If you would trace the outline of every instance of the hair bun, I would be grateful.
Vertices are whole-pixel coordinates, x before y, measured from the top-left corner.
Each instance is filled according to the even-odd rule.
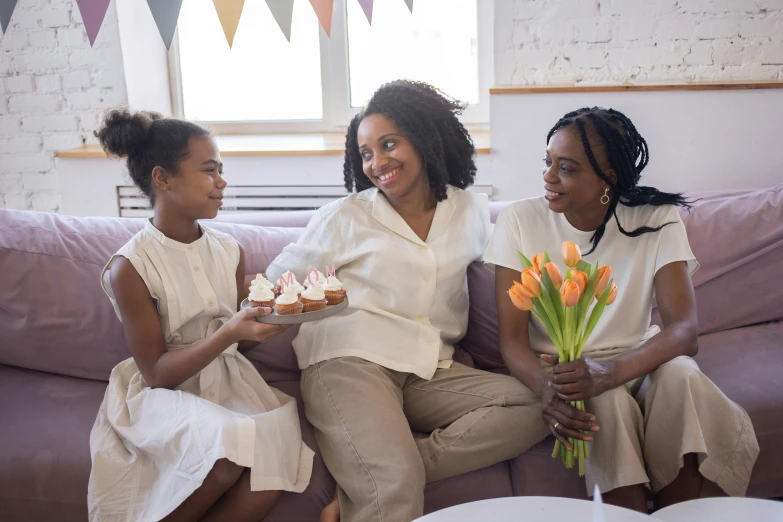
[[[119,157],[127,157],[132,155],[141,148],[148,138],[149,130],[154,121],[163,118],[160,114],[152,112],[139,112],[131,113],[128,108],[111,110],[107,113],[99,130],[95,134],[103,148],[106,152]]]

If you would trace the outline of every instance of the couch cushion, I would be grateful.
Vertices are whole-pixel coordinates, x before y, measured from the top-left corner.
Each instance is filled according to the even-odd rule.
[[[82,521],[87,519],[87,484],[91,463],[89,449],[89,434],[107,385],[101,382],[54,375],[0,365],[0,409],[2,420],[0,436],[0,511],[6,521]]]
[[[87,486],[90,470],[89,436],[106,388],[104,382],[68,377],[0,365],[0,409],[4,425],[0,433],[0,509],[4,521],[33,522],[55,520],[64,522],[85,520],[87,516]],[[273,513],[266,519],[272,522],[310,522],[318,519],[319,512],[331,497],[335,484],[318,453],[312,429],[304,418],[298,381],[278,383],[276,387],[298,400],[304,442],[316,452],[311,482],[304,494],[285,494]]]
[[[761,323],[783,318],[783,295],[771,281],[771,277],[783,263],[783,183],[767,189],[709,194],[696,202],[691,212],[681,211],[693,253],[702,266],[693,279],[697,297],[700,333],[707,333]],[[654,321],[660,325],[659,315],[654,310]]]
[[[783,318],[783,294],[772,281],[777,268],[783,265],[783,183],[772,188],[750,191],[733,191],[691,195],[699,200],[692,211],[682,213],[694,254],[702,265],[694,278],[701,334],[756,324]],[[494,272],[492,268],[475,263],[469,267],[470,316],[467,334],[460,344],[472,357],[478,368],[492,369],[504,366],[498,347],[497,319],[494,291]],[[660,325],[660,317],[654,308],[653,322]],[[501,208],[507,202],[493,202],[493,209]]]
[[[699,352],[695,359],[704,373],[730,398],[746,410],[752,421],[761,452],[753,470],[748,495],[762,498],[783,497],[783,455],[778,446],[783,437],[783,357],[783,322],[776,322],[703,335],[699,339]]]
[[[31,522],[55,520],[65,522],[86,520],[87,485],[90,471],[89,436],[107,385],[97,381],[63,376],[0,365],[0,410],[3,420],[0,435],[0,510],[6,522]],[[273,522],[310,522],[315,520],[334,492],[335,484],[320,456],[312,428],[304,417],[298,380],[275,383],[278,389],[297,399],[304,442],[316,452],[311,482],[304,494],[284,494],[279,504],[266,520]],[[491,467],[427,485],[425,507],[428,512],[465,502],[511,495],[508,464],[504,462]]]
[[[119,361],[129,357],[121,325],[100,285],[99,275],[111,255],[142,227],[142,219],[114,218],[80,218],[51,214],[0,209],[0,303],[0,363],[78,377],[107,380],[111,370]],[[246,254],[246,270],[250,273],[264,270],[285,245],[296,240],[301,233],[299,228],[268,228],[214,222],[209,225],[232,235],[242,243]],[[251,351],[248,357],[270,365],[270,380],[297,379],[298,369],[289,342],[296,331],[291,331],[266,344],[261,352]],[[268,354],[274,354],[274,360],[269,360]]]
[[[576,469],[566,469],[558,459],[553,459],[552,454],[555,440],[553,436],[547,438],[510,462],[511,475],[513,492],[514,496],[553,496],[586,499],[587,495],[584,479],[579,477]]]

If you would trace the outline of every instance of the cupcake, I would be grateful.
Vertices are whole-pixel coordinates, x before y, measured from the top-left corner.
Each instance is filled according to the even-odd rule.
[[[278,294],[277,289],[275,285],[270,281],[262,274],[257,274],[256,278],[251,282],[250,287],[251,293],[255,288],[260,286],[268,288],[272,291],[275,298]]]
[[[316,270],[315,273],[317,277],[317,282],[322,285],[326,284],[326,278],[322,272]],[[315,280],[315,276],[311,276],[311,272],[307,274],[309,275],[304,279],[304,287],[307,288],[312,285],[311,281],[311,277]]]
[[[273,307],[275,303],[275,295],[272,289],[262,284],[258,284],[251,288],[248,298],[251,306],[256,307]]]
[[[294,275],[290,271],[286,271],[281,277],[281,284],[278,288],[278,292],[281,294],[285,292],[289,286],[291,286],[296,289],[297,296],[304,291],[304,287],[299,283]]]
[[[301,295],[300,298],[304,308],[304,312],[311,312],[325,309],[327,305],[327,301],[323,287],[321,284],[316,282],[304,290]]]
[[[342,303],[345,299],[346,293],[341,282],[334,276],[330,276],[327,278],[327,282],[323,287],[325,292],[325,296],[329,305],[334,305]]]
[[[289,315],[302,313],[304,305],[299,301],[295,286],[289,286],[281,295],[276,298],[274,306],[275,311],[280,315]]]

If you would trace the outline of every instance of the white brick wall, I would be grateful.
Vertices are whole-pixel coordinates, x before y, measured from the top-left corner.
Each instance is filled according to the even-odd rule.
[[[783,79],[783,0],[495,0],[495,85],[536,84],[606,83]]]
[[[69,182],[58,177],[53,152],[95,142],[93,131],[97,128],[102,112],[109,107],[127,104],[127,97],[115,4],[111,4],[93,49],[90,45],[75,0],[19,0],[7,32],[0,39],[0,207],[44,211],[57,211],[60,204],[60,184]]]

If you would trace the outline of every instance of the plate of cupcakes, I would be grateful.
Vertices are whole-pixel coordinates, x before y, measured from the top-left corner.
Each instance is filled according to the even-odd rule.
[[[348,307],[348,298],[341,282],[333,274],[328,277],[313,268],[304,280],[303,286],[290,271],[280,277],[277,284],[270,281],[262,274],[258,274],[251,284],[249,296],[241,304],[241,309],[260,306],[273,308],[273,313],[257,317],[257,321],[269,324],[298,324],[323,319],[337,314]]]

